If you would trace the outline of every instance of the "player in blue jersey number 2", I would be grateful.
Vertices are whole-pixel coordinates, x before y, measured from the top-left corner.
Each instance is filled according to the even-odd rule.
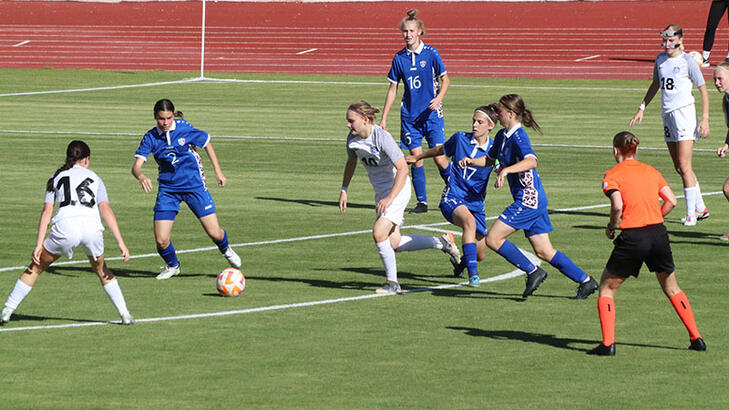
[[[195,128],[182,118],[182,113],[176,112],[173,103],[167,99],[161,99],[154,105],[154,115],[157,125],[145,134],[135,154],[136,159],[132,168],[132,173],[139,182],[144,192],[150,192],[153,188],[151,180],[142,173],[142,168],[149,154],[153,155],[158,165],[159,174],[158,179],[159,187],[154,212],[154,232],[158,252],[167,264],[156,278],[162,280],[180,274],[179,262],[174,248],[170,240],[173,224],[181,202],[185,202],[200,221],[205,231],[233,267],[240,268],[241,264],[240,258],[229,246],[227,234],[219,225],[214,202],[205,184],[205,178],[200,157],[194,147],[204,148],[214,169],[218,185],[224,187],[226,180],[222,172],[208,134]]]
[[[426,33],[423,22],[416,17],[417,10],[410,10],[407,16],[398,24],[406,46],[393,57],[391,69],[387,77],[390,84],[387,92],[380,124],[383,129],[387,129],[387,117],[396,97],[398,84],[402,80],[404,87],[401,108],[401,124],[400,145],[402,149],[408,149],[411,155],[422,154],[422,140],[425,136],[430,148],[443,144],[445,140],[444,121],[442,107],[442,101],[448,89],[450,81],[441,57],[435,48],[422,42],[420,38]],[[426,181],[422,159],[411,166],[412,181],[418,204],[409,212],[418,213],[428,212],[427,202]],[[443,179],[447,182],[449,168],[447,159],[442,155],[433,157]]]
[[[444,144],[431,149],[421,154],[408,156],[405,161],[412,164],[419,160],[437,155],[445,155],[451,158],[451,172],[440,202],[441,213],[447,220],[463,229],[462,244],[463,258],[455,267],[454,274],[461,278],[463,271],[467,267],[470,287],[480,287],[480,279],[477,267],[478,261],[485,259],[486,247],[485,239],[487,232],[484,204],[489,177],[492,167],[459,167],[458,162],[464,158],[478,158],[486,155],[492,144],[489,135],[498,120],[498,106],[493,104],[476,108],[474,112],[471,133],[459,132],[452,135]]]
[[[497,189],[504,185],[504,179],[508,180],[514,203],[507,207],[493,224],[486,237],[487,246],[498,253],[513,265],[527,273],[526,286],[522,296],[527,297],[535,291],[547,275],[545,271],[531,262],[514,244],[507,240],[508,236],[521,228],[539,258],[546,261],[579,285],[574,299],[585,299],[598,288],[597,280],[588,275],[565,255],[554,249],[549,238],[549,233],[553,230],[547,209],[548,203],[537,169],[537,158],[531,146],[529,138],[522,125],[540,131],[540,127],[520,96],[516,94],[506,94],[499,99],[499,121],[503,127],[496,135],[492,146],[486,156],[477,158],[465,158],[460,161],[460,166],[492,166],[497,159],[500,165],[495,184]]]

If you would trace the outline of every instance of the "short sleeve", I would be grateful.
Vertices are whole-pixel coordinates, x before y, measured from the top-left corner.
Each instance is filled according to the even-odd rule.
[[[390,159],[393,164],[399,159],[404,157],[403,153],[399,147],[395,142],[393,138],[388,132],[383,130],[384,132],[380,139],[381,149]]]
[[[186,133],[187,142],[199,147],[203,148],[207,146],[210,140],[210,137],[208,133],[204,131],[198,129],[189,124],[188,123],[189,128]]]
[[[432,62],[435,75],[439,77],[444,76],[447,72],[445,66],[441,57],[438,51],[434,48],[433,49],[433,62]]]
[[[687,60],[688,70],[689,77],[694,84],[698,87],[705,85],[705,81],[698,64],[696,64],[694,58],[687,54],[684,54],[684,58]]]
[[[44,203],[47,203],[54,204],[55,200],[55,191],[46,191],[45,194]]]
[[[604,194],[607,195],[612,191],[616,191],[615,190],[619,191],[619,187],[617,181],[608,173],[607,172],[604,176],[602,184],[602,189]]]
[[[109,202],[109,200],[106,188],[104,183],[102,179],[100,178],[99,177],[99,182],[98,189],[96,195],[96,199],[97,203],[108,202]]]
[[[488,157],[493,160],[499,159],[498,158],[498,147],[501,146],[501,142],[503,139],[503,129],[497,133],[497,134],[492,144],[487,153],[487,157]]]
[[[449,157],[453,157],[455,154],[456,149],[457,145],[457,141],[459,134],[460,133],[454,133],[444,144],[443,143],[444,151],[445,156]]]
[[[144,136],[140,142],[139,146],[135,153],[135,157],[141,158],[146,161],[148,156],[152,151],[152,143],[150,134],[148,133],[144,135]]]
[[[402,77],[400,70],[398,70],[397,60],[397,56],[395,56],[392,61],[391,68],[387,76],[387,79],[392,83],[393,83],[397,84],[400,80]]]

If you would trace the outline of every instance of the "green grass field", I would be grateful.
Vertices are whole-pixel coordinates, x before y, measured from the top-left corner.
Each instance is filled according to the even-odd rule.
[[[702,353],[687,351],[688,335],[653,276],[644,269],[639,279],[629,279],[617,295],[617,355],[610,359],[584,354],[601,340],[595,295],[586,301],[569,301],[577,286],[548,265],[549,277],[533,297],[522,301],[523,277],[482,284],[480,290],[465,287],[429,288],[458,283],[444,254],[434,251],[398,254],[399,277],[405,290],[424,290],[400,296],[367,298],[385,279],[369,230],[373,221],[372,188],[360,166],[350,187],[350,208],[341,216],[336,206],[344,162],[345,110],[350,102],[363,98],[381,107],[386,89],[384,77],[351,77],[267,75],[226,76],[262,82],[236,83],[195,83],[53,94],[7,95],[12,93],[87,88],[179,80],[193,73],[70,71],[48,70],[0,70],[0,134],[5,150],[0,201],[0,303],[5,299],[34,248],[45,180],[63,161],[66,144],[79,137],[92,147],[91,166],[104,180],[128,247],[136,257],[127,263],[109,260],[138,324],[50,328],[37,327],[119,320],[87,263],[57,265],[46,273],[0,333],[3,408],[683,408],[725,408],[728,402],[726,245],[717,238],[729,230],[729,207],[720,193],[728,165],[712,153],[726,135],[717,92],[712,93],[711,138],[698,144],[693,163],[712,217],[689,229],[678,222],[685,208],[682,201],[667,220],[680,285],[689,297],[708,350]],[[615,132],[625,129],[649,81],[588,81],[456,78],[446,98],[446,133],[469,129],[472,109],[512,91],[523,95],[545,134],[530,133],[553,212],[552,243],[597,278],[613,246],[602,232],[608,218],[607,201],[600,189],[602,174],[615,163],[608,147]],[[210,132],[229,186],[211,189],[221,223],[243,260],[248,289],[238,298],[217,297],[213,280],[226,263],[217,250],[198,250],[213,246],[189,210],[180,211],[172,237],[180,256],[183,274],[165,282],[153,279],[163,262],[155,253],[152,225],[153,194],[144,194],[129,172],[140,136],[154,125],[151,110],[156,99],[170,97],[191,123]],[[654,101],[636,132],[642,141],[638,158],[659,168],[679,196],[683,191],[663,143],[659,112]],[[436,204],[442,185],[433,164],[427,164],[430,212],[406,216],[404,232],[438,235],[441,229],[459,229],[445,224]],[[479,267],[482,280],[514,270],[491,251]],[[488,193],[486,211],[493,218],[511,201],[507,189]],[[169,320],[160,318],[293,305],[289,307],[222,316]],[[119,255],[112,235],[106,235],[107,258]],[[519,232],[512,241],[528,250],[528,243]],[[306,306],[297,304],[341,299],[337,302]],[[144,170],[154,176],[154,162],[150,159]],[[396,111],[389,125],[399,124]]]

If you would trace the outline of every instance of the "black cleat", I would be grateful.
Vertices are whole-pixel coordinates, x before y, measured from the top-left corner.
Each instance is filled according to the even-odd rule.
[[[578,288],[575,296],[570,299],[576,300],[580,300],[588,298],[589,296],[597,290],[599,286],[597,282],[594,278],[590,277],[588,281],[580,284]]]
[[[426,202],[418,202],[415,207],[410,210],[409,209],[409,213],[426,213],[428,210],[428,206]]]
[[[615,356],[616,350],[614,343],[608,346],[601,343],[597,347],[587,352],[588,355],[609,356]]]
[[[688,349],[698,351],[705,351],[706,349],[706,345],[702,338],[697,338],[691,342],[691,344]]]
[[[522,295],[525,298],[533,294],[541,284],[545,280],[547,276],[547,272],[538,266],[535,271],[530,274],[527,274],[526,281],[526,287]]]
[[[457,266],[454,266],[453,273],[454,277],[461,278],[465,278],[464,271],[466,268],[466,262],[465,257],[462,256],[460,262]]]

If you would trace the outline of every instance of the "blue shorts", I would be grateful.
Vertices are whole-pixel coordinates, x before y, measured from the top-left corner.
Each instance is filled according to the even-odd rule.
[[[179,210],[180,202],[185,202],[198,219],[215,213],[216,208],[212,197],[208,190],[202,189],[201,190],[190,192],[171,192],[159,191],[154,209],[154,220],[174,220]]]
[[[499,220],[516,229],[520,229],[524,231],[526,237],[551,232],[553,228],[546,208],[533,209],[525,207],[521,202],[514,202],[503,211],[499,218]]]
[[[418,147],[422,147],[422,139],[425,137],[429,147],[432,148],[445,143],[444,118],[438,115],[438,111],[434,111],[426,110],[426,112],[418,118],[409,120],[401,120],[401,149],[407,149],[411,150]]]
[[[454,224],[453,218],[453,214],[456,208],[462,205],[467,207],[467,205],[463,200],[451,197],[447,197],[442,199],[439,205],[441,212],[445,219]],[[482,208],[481,212],[468,209],[474,218],[476,223],[476,233],[485,236],[487,233],[487,228],[485,218],[485,213]]]

